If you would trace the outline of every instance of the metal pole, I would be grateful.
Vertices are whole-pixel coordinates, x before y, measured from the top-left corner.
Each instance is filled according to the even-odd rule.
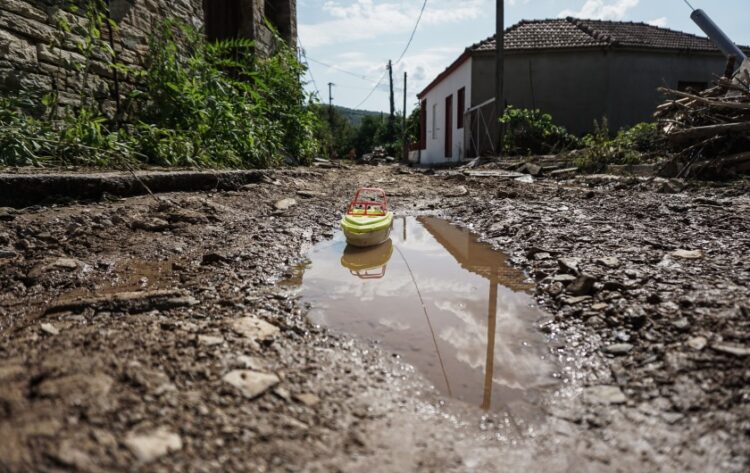
[[[392,61],[389,59],[388,66],[390,86],[390,113],[388,123],[388,138],[392,143],[395,138],[395,100],[394,91],[393,74],[393,70]]]
[[[496,109],[495,125],[498,130],[497,136],[498,144],[496,148],[498,157],[502,158],[503,154],[503,146],[502,148],[504,127],[500,124],[499,120],[503,116],[505,107],[504,98],[504,0],[496,0],[496,75],[495,111]]]

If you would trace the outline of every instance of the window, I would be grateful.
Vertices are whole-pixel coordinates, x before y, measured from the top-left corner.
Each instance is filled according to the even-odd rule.
[[[452,158],[453,154],[453,125],[452,121],[453,117],[453,95],[449,95],[445,100],[445,131],[446,129],[445,138],[445,158]]]
[[[427,119],[427,104],[425,100],[422,100],[420,104],[419,131],[419,141],[420,149],[426,149]]]
[[[280,36],[290,43],[291,39],[291,23],[290,0],[265,0],[264,9],[264,13],[265,17],[278,32]]]
[[[458,89],[457,98],[457,129],[463,129],[464,127],[465,98],[465,88]]]
[[[241,21],[241,17],[240,0],[204,0],[205,24],[206,34],[208,41],[217,41],[235,38],[239,36]]]
[[[434,103],[432,107],[432,138],[433,140],[437,139],[437,118],[436,120],[437,112],[437,103]]]

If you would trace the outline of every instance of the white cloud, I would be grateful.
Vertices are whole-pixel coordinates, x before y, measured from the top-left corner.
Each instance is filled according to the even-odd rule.
[[[389,34],[405,34],[412,30],[418,17],[422,4],[422,0],[376,2],[372,0],[356,0],[352,2],[345,2],[341,0],[327,0],[322,8],[331,18],[315,24],[301,24],[299,34],[304,45],[309,48],[313,48],[331,44],[370,39]],[[432,26],[475,19],[485,13],[487,0],[466,0],[457,4],[449,0],[443,0],[428,3],[420,25]]]
[[[660,18],[654,19],[647,22],[650,25],[660,27],[666,27],[668,24],[668,20],[665,16]]]
[[[628,12],[639,4],[639,0],[616,0],[612,1],[598,0],[587,0],[579,11],[567,9],[560,12],[559,17],[565,17],[570,16],[580,18],[584,18],[606,20],[620,20],[624,19]]]

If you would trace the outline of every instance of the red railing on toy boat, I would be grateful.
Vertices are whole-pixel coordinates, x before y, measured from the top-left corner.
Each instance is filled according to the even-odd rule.
[[[358,216],[383,216],[387,214],[388,210],[387,198],[384,190],[377,188],[360,188],[356,193],[354,198],[349,205],[347,211],[347,215]],[[362,194],[368,193],[374,194],[375,199],[371,199],[372,196],[368,199],[363,198]]]

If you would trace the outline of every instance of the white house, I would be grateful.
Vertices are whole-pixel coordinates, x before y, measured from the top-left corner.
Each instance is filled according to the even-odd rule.
[[[516,107],[538,109],[550,114],[556,122],[578,136],[592,130],[594,121],[607,117],[612,130],[650,120],[655,107],[664,100],[657,90],[660,85],[680,89],[706,87],[712,79],[725,71],[726,59],[709,39],[642,23],[587,20],[570,18],[523,21],[507,29],[505,37],[505,102]],[[495,83],[495,38],[491,37],[469,47],[419,94],[421,134],[417,148],[409,156],[422,165],[435,166],[455,163],[481,155],[491,155],[495,153],[497,130],[494,107]]]

